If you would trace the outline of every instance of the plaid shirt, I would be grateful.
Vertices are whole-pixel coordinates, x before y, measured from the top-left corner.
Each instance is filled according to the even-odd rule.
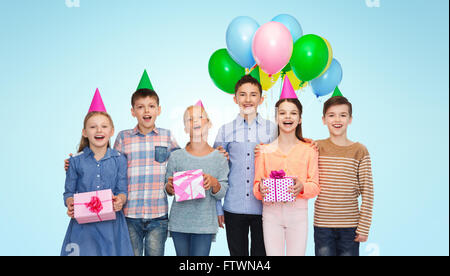
[[[164,190],[165,182],[166,165],[170,152],[180,148],[169,130],[156,128],[151,132],[146,135],[141,134],[136,126],[134,129],[121,131],[117,136],[114,147],[118,151],[122,153],[127,157],[128,167],[128,199],[124,209],[125,216],[131,218],[150,219],[165,216],[168,212],[168,203],[166,194]]]

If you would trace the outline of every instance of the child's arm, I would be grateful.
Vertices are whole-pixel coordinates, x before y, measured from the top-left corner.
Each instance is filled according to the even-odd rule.
[[[176,172],[176,163],[174,157],[173,159],[173,155],[170,155],[169,159],[168,159],[166,171],[165,180],[165,191],[167,195],[173,196],[174,195],[173,180],[173,173]]]
[[[221,200],[225,196],[226,192],[228,189],[228,179],[229,169],[228,162],[226,158],[221,158],[218,165],[218,174],[216,179],[218,183],[217,187],[212,187],[212,191],[211,195],[217,199],[217,200]]]
[[[223,150],[226,152],[228,152],[228,144],[225,140],[225,136],[224,127],[222,126],[219,130],[214,143],[213,148],[218,149],[219,151]],[[229,157],[226,158],[229,159]]]
[[[318,152],[314,149],[311,148],[311,150],[309,150],[307,166],[308,166],[307,171],[307,178],[305,183],[303,183],[303,189],[304,190],[300,191],[299,197],[304,199],[308,199],[316,197],[320,192],[319,178],[318,159]]]
[[[262,147],[261,145],[259,154],[255,157],[255,173],[253,191],[254,195],[258,200],[262,200],[265,196],[266,190],[265,188],[261,188],[262,184],[262,179],[265,178],[265,170],[266,170],[264,161],[264,157],[265,155],[263,145]]]
[[[169,153],[174,151],[180,149],[180,147],[176,141],[175,137],[172,134],[172,132],[170,132],[170,140]]]
[[[369,229],[371,225],[374,193],[373,190],[373,184],[371,164],[371,160],[367,149],[365,149],[365,156],[361,160],[358,169],[358,181],[360,194],[362,195],[362,201],[360,211],[359,221],[358,226],[356,231],[357,235],[367,237],[369,234]]]
[[[123,149],[123,135],[121,131],[117,136],[114,144],[114,149],[119,152],[123,153],[124,152]]]
[[[123,206],[126,203],[128,190],[127,165],[127,158],[122,154],[121,154],[118,159],[119,163],[118,169],[118,173],[116,186],[114,190],[114,194],[118,196],[113,196],[113,203],[114,211],[116,212],[122,210]]]
[[[73,196],[76,192],[76,188],[78,177],[78,175],[76,167],[77,165],[74,159],[71,156],[69,166],[66,172],[65,187],[65,191],[63,195],[64,199],[64,203],[67,208],[67,213],[69,217],[74,218],[74,201]]]

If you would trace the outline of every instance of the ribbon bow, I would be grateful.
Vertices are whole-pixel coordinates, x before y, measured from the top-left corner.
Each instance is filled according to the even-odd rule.
[[[99,197],[95,196],[93,196],[92,198],[91,196],[91,201],[87,203],[85,203],[85,205],[89,210],[90,212],[98,214],[103,208],[102,203]]]
[[[284,170],[279,170],[281,171],[271,171],[270,178],[275,179],[281,179],[285,177],[286,173],[285,174]]]

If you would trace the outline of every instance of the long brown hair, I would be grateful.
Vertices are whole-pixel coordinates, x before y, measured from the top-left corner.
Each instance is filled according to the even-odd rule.
[[[289,98],[285,98],[287,99],[281,99],[277,102],[275,106],[276,108],[276,113],[275,115],[277,118],[278,114],[277,116],[278,109],[281,104],[285,102],[289,102],[295,104],[299,112],[299,116],[301,119],[302,113],[302,106],[299,100],[297,99]],[[297,138],[303,142],[305,142],[305,141],[302,135],[302,129],[301,122],[296,128],[295,134]],[[280,133],[279,126],[277,126],[278,128],[278,136]]]
[[[96,111],[92,111],[94,112],[89,112],[85,117],[83,125],[83,129],[86,129],[86,125],[88,120],[94,116],[97,115],[102,115],[106,117],[107,117],[110,122],[113,129],[114,129],[114,125],[111,117],[108,113],[104,112]],[[78,150],[78,153],[82,151],[84,148],[89,146],[89,141],[87,137],[82,136],[80,142]],[[107,147],[110,147],[110,143],[108,140],[108,144]]]

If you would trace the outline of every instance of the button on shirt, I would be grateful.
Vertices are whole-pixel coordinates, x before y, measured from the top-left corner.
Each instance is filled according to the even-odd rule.
[[[259,114],[250,124],[240,115],[233,121],[224,125],[219,129],[214,145],[214,147],[222,146],[229,154],[230,159],[229,162],[230,172],[228,177],[229,187],[225,197],[223,207],[220,201],[217,202],[217,215],[223,215],[223,210],[237,214],[245,214],[262,215],[262,205],[261,201],[256,199],[253,194],[253,187],[255,168],[254,150],[256,145],[262,143],[266,144],[271,142],[276,138],[277,132],[277,127],[273,122],[263,119]]]
[[[71,197],[76,193],[80,193],[96,191],[100,190],[111,189],[114,195],[122,194],[127,195],[127,161],[125,157],[115,150],[108,148],[104,157],[98,161],[94,158],[94,154],[89,147],[85,147],[82,152],[73,157],[70,158],[69,164],[69,168],[66,173],[66,177],[64,199],[64,204],[68,198]]]
[[[180,148],[169,130],[157,128],[145,135],[139,132],[137,125],[134,129],[121,131],[117,136],[114,148],[125,155],[128,161],[128,199],[124,209],[124,213],[126,217],[143,219],[151,219],[167,215],[168,211],[168,204],[167,197],[164,191],[166,168],[168,158],[171,152]]]

